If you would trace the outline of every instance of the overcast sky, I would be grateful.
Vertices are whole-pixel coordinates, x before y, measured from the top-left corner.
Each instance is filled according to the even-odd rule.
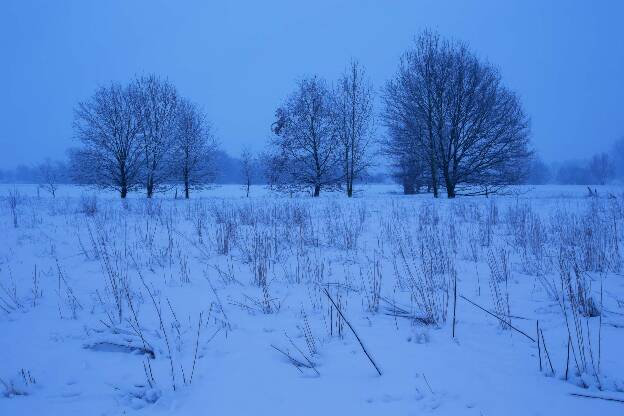
[[[359,59],[366,67],[378,92],[395,71],[399,57],[419,31],[427,27],[438,30],[442,35],[467,41],[478,54],[500,67],[505,83],[519,94],[532,121],[532,143],[547,161],[569,158],[583,158],[596,151],[608,150],[611,141],[624,135],[624,1],[529,1],[439,1],[196,1],[54,1],[4,0],[0,1],[0,77],[2,88],[0,100],[0,167],[10,168],[22,163],[36,163],[46,157],[64,158],[66,149],[75,144],[71,127],[75,103],[89,97],[97,86],[113,80],[128,81],[134,74],[153,72],[169,78],[183,94],[202,105],[213,122],[223,148],[236,156],[245,144],[258,151],[263,148],[276,107],[292,89],[297,78],[316,73],[330,80],[337,78],[351,57]]]

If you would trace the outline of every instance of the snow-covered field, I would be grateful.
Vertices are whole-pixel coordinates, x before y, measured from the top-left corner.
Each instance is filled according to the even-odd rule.
[[[589,197],[586,187],[520,187],[508,196],[432,200],[429,195],[404,197],[395,186],[367,186],[350,201],[341,194],[326,194],[319,198],[275,194],[255,186],[249,199],[239,186],[218,187],[195,194],[189,202],[164,194],[151,201],[136,193],[123,203],[112,193],[63,186],[54,199],[34,186],[2,186],[0,206],[0,415],[176,414],[255,415],[624,415],[624,189],[598,187],[598,197]]]

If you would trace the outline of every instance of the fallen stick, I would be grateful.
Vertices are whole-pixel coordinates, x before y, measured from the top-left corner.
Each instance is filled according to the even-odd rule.
[[[361,347],[363,351],[380,376],[383,375],[379,368],[366,349],[358,335],[350,323],[346,318],[340,309],[334,301],[327,290],[327,289],[323,288],[324,292],[339,314],[346,323],[351,330],[355,336]]]
[[[536,340],[521,330],[515,327],[508,322],[486,309],[480,306],[462,295],[457,295],[461,298],[465,300],[474,306],[494,317],[508,326],[519,333],[523,335],[529,339],[534,342],[536,342]]]
[[[294,348],[295,348],[308,363],[310,367],[314,370],[317,375],[317,376],[321,376],[315,365],[303,352],[294,342],[285,332],[285,335]]]
[[[311,368],[312,368],[304,363],[292,357],[291,355],[275,346],[275,345],[271,344],[270,346],[288,358],[289,362],[301,373],[303,374],[303,372],[300,367]]]
[[[616,402],[620,403],[624,403],[624,399],[615,398],[591,395],[579,393],[570,393],[571,396],[579,397],[584,398],[597,399]]]

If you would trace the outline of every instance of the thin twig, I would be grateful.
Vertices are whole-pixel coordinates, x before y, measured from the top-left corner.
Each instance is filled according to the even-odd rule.
[[[383,374],[366,349],[364,345],[355,330],[334,301],[327,290],[327,289],[323,288],[323,290],[326,295],[344,321],[345,321],[355,336],[361,347],[363,351],[380,376]]]
[[[461,298],[465,300],[474,306],[480,309],[504,323],[519,333],[523,335],[529,339],[534,342],[536,342],[536,340],[521,330],[515,327],[508,322],[486,309],[480,306],[462,295],[457,295]]]
[[[189,380],[189,384],[192,384],[192,381],[196,364],[198,348],[199,341],[201,328],[202,324],[202,316],[203,318],[202,312],[200,312],[199,317],[197,332],[196,342],[194,356],[192,368]]]
[[[540,329],[540,333],[541,335],[542,341],[544,348],[549,364],[551,371],[554,376],[555,373],[552,364],[547,348],[546,343],[542,329]]]
[[[615,398],[611,397],[607,397],[591,395],[579,393],[570,393],[571,396],[579,397],[584,398],[598,399],[603,400],[616,402],[620,403],[624,403],[624,399]]]
[[[542,368],[541,349],[540,343],[539,328],[539,320],[536,320],[536,328],[537,344],[538,350],[539,364],[539,368],[540,372],[542,372]]]
[[[275,346],[275,345],[271,344],[271,347],[286,356],[291,363],[299,372],[303,374],[303,372],[300,367],[311,368],[306,364],[292,357],[291,355]]]

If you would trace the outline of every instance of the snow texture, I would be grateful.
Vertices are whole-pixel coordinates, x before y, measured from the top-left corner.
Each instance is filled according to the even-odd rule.
[[[578,186],[521,187],[501,196],[433,200],[430,195],[402,196],[396,186],[365,186],[352,200],[337,192],[320,197],[276,194],[265,188],[252,187],[250,199],[239,186],[216,187],[191,196],[192,200],[173,199],[173,193],[160,194],[150,201],[135,193],[124,202],[111,193],[70,186],[61,187],[55,199],[31,185],[2,185],[0,221],[0,415],[116,415],[120,414],[317,415],[624,415],[624,196],[621,188],[599,187],[595,196]]]

